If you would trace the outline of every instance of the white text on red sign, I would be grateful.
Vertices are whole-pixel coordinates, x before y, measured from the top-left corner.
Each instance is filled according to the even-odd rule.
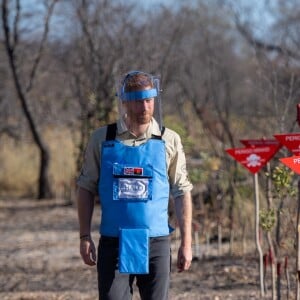
[[[235,154],[242,154],[259,153],[265,153],[263,152],[267,153],[270,152],[270,147],[261,147],[257,148],[253,148],[237,149],[235,150]]]
[[[300,158],[296,158],[294,159],[293,160],[294,164],[300,164]]]
[[[300,141],[300,135],[293,135],[295,136],[290,135],[290,137],[288,134],[285,138],[286,141]]]

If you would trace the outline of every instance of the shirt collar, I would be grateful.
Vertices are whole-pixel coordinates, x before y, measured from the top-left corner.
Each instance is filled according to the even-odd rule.
[[[145,133],[140,137],[138,138],[151,138],[152,135],[157,135],[157,136],[161,135],[161,132],[159,126],[157,122],[154,118],[152,118],[148,127]],[[118,135],[123,135],[121,134],[129,133],[128,129],[124,121],[125,120],[119,119],[117,122],[117,131]]]

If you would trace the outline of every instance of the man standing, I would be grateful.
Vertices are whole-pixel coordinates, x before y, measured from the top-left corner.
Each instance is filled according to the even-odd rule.
[[[78,180],[78,212],[80,228],[80,253],[85,264],[92,266],[96,264],[96,249],[90,234],[95,195],[99,195],[101,205],[100,242],[99,240],[97,265],[98,275],[99,299],[123,300],[131,299],[133,291],[132,285],[135,278],[142,299],[164,300],[168,298],[170,270],[170,228],[168,224],[168,204],[170,191],[174,199],[176,215],[180,230],[181,240],[177,260],[178,272],[188,270],[191,264],[192,256],[191,246],[192,242],[191,232],[192,210],[191,192],[192,186],[187,177],[185,156],[179,135],[173,131],[162,126],[159,79],[149,74],[138,71],[133,71],[124,76],[118,86],[119,109],[120,117],[117,123],[102,127],[94,131],[87,146],[83,168]]]

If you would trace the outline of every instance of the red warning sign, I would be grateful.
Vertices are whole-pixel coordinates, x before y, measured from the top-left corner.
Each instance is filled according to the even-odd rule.
[[[278,145],[270,145],[268,146],[263,146],[255,147],[255,146],[247,148],[235,148],[227,149],[226,152],[228,153],[246,168],[252,173],[254,174],[258,172],[264,165],[266,165],[269,160],[274,156],[278,149]]]
[[[274,139],[268,139],[263,138],[259,139],[246,139],[240,140],[241,143],[247,147],[256,146],[262,146],[277,145],[279,147],[278,150],[282,146],[278,140]]]
[[[300,155],[300,133],[291,133],[289,134],[282,134],[274,135],[274,136],[279,142],[285,146],[295,155]]]
[[[291,156],[293,157],[281,158],[280,161],[295,172],[295,173],[300,174],[300,156]]]

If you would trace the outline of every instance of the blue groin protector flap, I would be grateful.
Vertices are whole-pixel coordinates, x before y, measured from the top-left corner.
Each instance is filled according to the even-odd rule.
[[[147,229],[139,228],[137,229],[120,229],[120,235],[119,258],[119,273],[140,274],[149,274],[149,230]]]

